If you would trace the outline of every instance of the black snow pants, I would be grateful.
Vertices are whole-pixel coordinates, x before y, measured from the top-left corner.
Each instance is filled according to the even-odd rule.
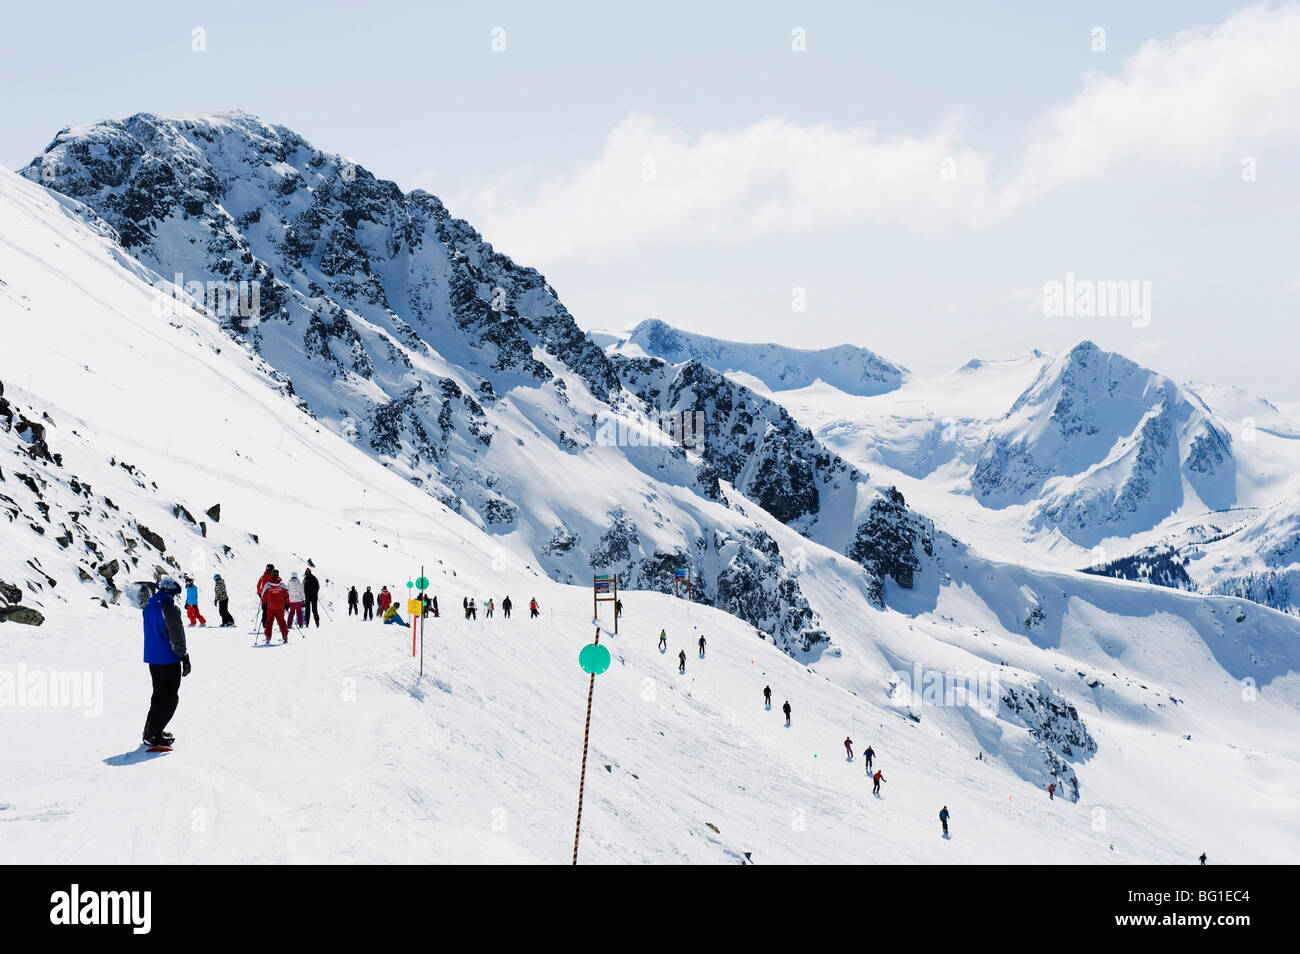
[[[228,599],[218,601],[218,608],[222,626],[231,626],[235,625],[235,621],[229,612],[228,605]]]
[[[151,702],[143,733],[145,737],[150,737],[164,730],[175,712],[179,701],[178,695],[182,677],[182,666],[180,662],[168,664],[149,664],[149,668],[153,687]]]

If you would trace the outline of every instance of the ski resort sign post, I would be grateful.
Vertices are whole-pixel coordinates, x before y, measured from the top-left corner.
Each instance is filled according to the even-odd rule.
[[[692,587],[692,583],[688,568],[684,567],[679,567],[674,570],[674,596],[680,596],[679,587],[684,587],[688,600],[691,598]]]
[[[618,599],[616,574],[599,574],[593,576],[593,615],[599,626],[599,602],[611,602],[615,604],[613,635],[618,635],[618,618],[617,605]]]
[[[424,574],[424,569],[422,566],[418,580],[407,582],[408,591],[418,589],[418,595],[412,598],[408,594],[407,609],[412,621],[412,657],[416,656],[417,626],[418,628],[420,663],[419,673],[422,677],[423,668],[424,602],[429,581]]]
[[[577,865],[586,766],[587,762],[595,677],[608,669],[612,659],[607,648],[598,643],[601,632],[598,618],[594,617],[592,623],[595,627],[595,637],[593,642],[582,649],[579,656],[580,667],[590,675],[580,780],[574,848],[572,864]]]

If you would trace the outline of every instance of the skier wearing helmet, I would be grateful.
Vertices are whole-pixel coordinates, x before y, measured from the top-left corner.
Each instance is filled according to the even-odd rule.
[[[181,585],[171,577],[166,577],[158,583],[157,592],[149,599],[143,611],[144,648],[143,660],[149,667],[153,688],[150,707],[143,732],[143,742],[149,746],[170,746],[175,737],[165,730],[178,705],[178,695],[182,677],[190,675],[191,665],[187,650],[184,624],[174,599],[183,592]]]

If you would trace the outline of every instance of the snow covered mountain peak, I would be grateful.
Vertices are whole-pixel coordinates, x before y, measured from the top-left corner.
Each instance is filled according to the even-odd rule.
[[[1229,431],[1198,398],[1168,378],[1085,340],[1048,363],[991,431],[971,479],[973,493],[986,506],[997,507],[1034,502],[1039,523],[1056,528],[1072,540],[1090,547],[1104,537],[1149,529],[1193,497],[1209,510],[1231,506],[1235,499],[1234,466]]]
[[[748,376],[772,392],[804,388],[820,380],[848,394],[874,395],[897,389],[906,371],[864,348],[848,345],[818,350],[797,349],[768,343],[754,344],[728,341],[678,329],[658,319],[648,319],[638,324],[624,339],[616,339],[607,346],[612,353],[628,351],[654,356],[672,364],[696,360],[727,373]]]

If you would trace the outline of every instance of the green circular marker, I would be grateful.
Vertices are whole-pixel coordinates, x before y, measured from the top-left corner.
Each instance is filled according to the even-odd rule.
[[[580,651],[579,662],[581,667],[584,671],[593,675],[600,674],[607,670],[611,662],[611,656],[609,650],[604,646],[594,643],[586,646]]]
[[[429,580],[425,577],[421,577],[415,581],[415,585],[422,590],[427,589],[429,584]]]
[[[414,587],[414,583],[412,581],[408,581],[406,585],[409,589]]]

